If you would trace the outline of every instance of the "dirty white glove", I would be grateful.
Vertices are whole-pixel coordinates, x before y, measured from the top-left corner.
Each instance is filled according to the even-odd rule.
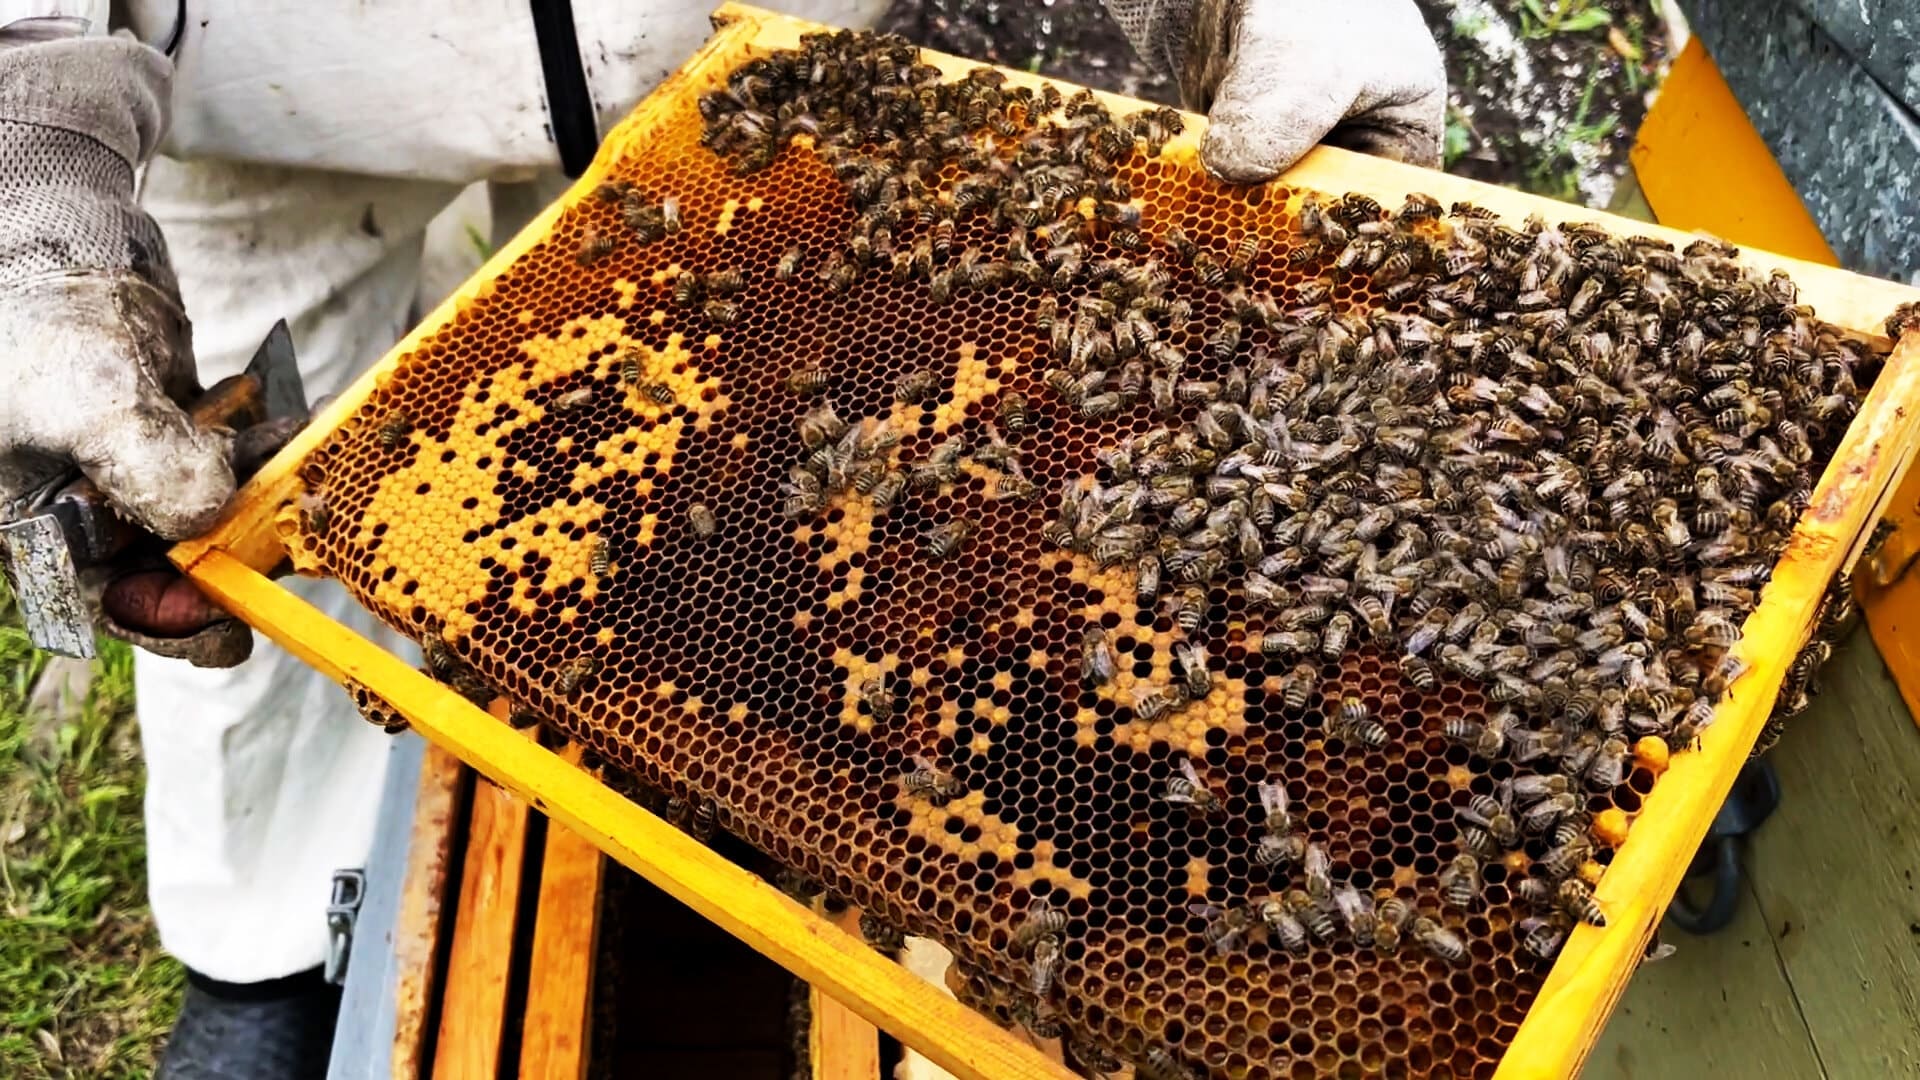
[[[1201,152],[1203,165],[1224,180],[1249,183],[1263,181],[1287,169],[1319,141],[1429,167],[1441,164],[1446,88],[1445,64],[1413,0],[1107,0],[1107,6],[1142,56],[1177,82],[1185,105],[1210,117]]]
[[[158,227],[134,202],[134,168],[151,153],[166,127],[170,64],[159,52],[125,38],[21,34],[0,27],[0,518],[14,516],[20,504],[76,463],[131,520],[167,539],[195,535],[211,524],[234,489],[227,434],[196,429],[176,403],[197,391],[188,325]],[[129,610],[178,611],[178,588],[170,601],[136,602]],[[184,630],[205,625],[187,619]]]

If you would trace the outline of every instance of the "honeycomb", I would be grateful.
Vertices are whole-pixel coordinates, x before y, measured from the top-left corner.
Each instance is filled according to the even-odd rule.
[[[1510,760],[1478,761],[1444,729],[1498,712],[1483,686],[1444,672],[1424,691],[1369,643],[1321,663],[1299,709],[1281,699],[1296,658],[1266,657],[1244,593],[1215,582],[1206,594],[1207,693],[1150,721],[1135,711],[1135,690],[1175,678],[1180,631],[1167,611],[1136,603],[1134,571],[1062,549],[1043,535],[1056,490],[1100,471],[1099,451],[1161,425],[1144,401],[1094,422],[1069,409],[1042,380],[1053,359],[1033,316],[1044,289],[1018,284],[931,301],[927,283],[870,272],[845,291],[823,290],[816,269],[856,223],[842,183],[805,138],[746,176],[701,145],[701,121],[690,99],[604,170],[653,206],[677,206],[678,224],[641,243],[613,201],[582,192],[541,239],[389,370],[367,402],[304,462],[305,495],[280,517],[297,568],[337,577],[369,610],[428,643],[428,664],[475,698],[510,697],[514,718],[587,745],[613,769],[654,787],[894,928],[936,939],[955,953],[955,992],[1002,1022],[1061,1029],[1073,1058],[1234,1076],[1491,1075],[1541,986],[1547,965],[1522,947],[1523,906],[1510,887],[1547,848],[1541,837],[1485,865],[1481,899],[1465,911],[1436,906],[1444,870],[1462,849],[1460,811],[1518,775]],[[1417,906],[1465,944],[1455,964],[1406,941],[1395,951],[1320,940],[1296,955],[1254,931],[1220,950],[1207,912],[1292,886],[1252,858],[1264,828],[1259,784],[1283,785],[1299,828],[1328,852],[1340,882]],[[976,462],[883,512],[867,494],[843,491],[815,518],[784,512],[804,419],[826,399],[845,420],[886,420],[902,437],[889,462],[919,463],[955,434],[977,444],[1013,393],[1030,403],[1032,427],[1014,439],[1039,500],[997,498],[1009,474]],[[1284,297],[1329,274],[1332,252],[1296,257],[1300,195],[1283,183],[1228,189],[1179,156],[1139,154],[1115,164],[1151,235],[1178,228],[1222,264],[1248,234],[1264,239],[1246,284]],[[1643,739],[1617,785],[1585,799],[1600,847],[1576,873],[1591,885],[1668,758],[1663,741]],[[1168,340],[1191,357],[1193,378],[1223,378],[1207,339],[1231,313],[1221,292],[1182,274],[1168,286],[1194,313]],[[1052,998],[1036,1003],[1019,928],[1043,904],[1066,917]],[[742,275],[723,311],[674,295],[683,273]],[[1395,305],[1366,275],[1330,275],[1333,304],[1360,310]],[[1103,629],[1119,663],[1104,686],[1082,679],[1082,645],[1091,626]],[[1356,698],[1386,731],[1378,746],[1340,736],[1339,711]],[[1188,767],[1220,806],[1198,814],[1163,797]],[[952,250],[998,243],[989,218],[959,222]],[[949,556],[929,558],[928,537],[960,521],[972,526]],[[901,402],[900,378],[921,370],[935,378],[925,399]],[[794,391],[792,376],[814,369],[826,380],[819,396]],[[779,268],[795,247],[807,253],[801,274]],[[913,775],[940,771],[933,797]]]

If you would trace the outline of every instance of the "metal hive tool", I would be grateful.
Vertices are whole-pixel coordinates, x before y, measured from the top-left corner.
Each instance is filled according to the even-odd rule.
[[[1516,773],[1442,737],[1449,720],[1485,722],[1494,711],[1481,685],[1449,675],[1422,692],[1371,644],[1322,663],[1302,709],[1287,708],[1278,690],[1297,659],[1263,656],[1244,595],[1217,582],[1207,594],[1211,680],[1202,698],[1149,722],[1134,711],[1135,689],[1177,677],[1175,620],[1134,600],[1134,573],[1061,548],[1042,535],[1063,481],[1099,473],[1096,452],[1163,424],[1144,402],[1098,422],[1076,415],[1042,381],[1054,359],[1032,316],[1042,289],[1018,285],[930,302],[927,283],[870,271],[846,289],[826,287],[817,270],[855,220],[842,184],[817,155],[795,146],[748,176],[700,145],[701,121],[688,99],[681,118],[607,171],[620,186],[574,203],[552,232],[418,347],[301,468],[307,492],[280,515],[296,567],[337,577],[372,611],[427,642],[429,668],[478,701],[505,694],[519,718],[551,727],[896,927],[937,939],[956,953],[955,990],[1003,1022],[1060,1028],[1082,1055],[1250,1076],[1406,1073],[1491,1074],[1530,1006],[1548,965],[1524,951],[1517,925],[1530,914],[1508,887],[1546,850],[1544,839],[1487,863],[1481,899],[1467,912],[1437,908],[1442,871],[1459,851],[1458,810]],[[1293,955],[1257,932],[1220,951],[1195,903],[1226,908],[1300,883],[1256,865],[1263,781],[1284,784],[1301,829],[1328,849],[1342,882],[1413,902],[1465,942],[1465,960],[1452,965],[1407,942],[1393,952],[1336,940]],[[1012,393],[1029,401],[1033,427],[1015,439],[1026,474],[1047,494],[1030,501],[996,499],[1010,472],[968,460],[956,480],[904,495],[889,513],[849,490],[815,516],[788,516],[789,471],[807,455],[798,427],[826,399],[845,420],[884,419],[903,437],[888,461],[920,462],[956,432],[976,442]],[[1190,164],[1140,153],[1117,163],[1155,237],[1176,226],[1224,263],[1243,235],[1264,239],[1248,285],[1286,296],[1326,273],[1334,253],[1295,260],[1299,195],[1283,184],[1226,190]],[[1169,287],[1195,310],[1181,343],[1199,375],[1220,377],[1206,342],[1229,312],[1220,292],[1182,274]],[[1062,964],[1046,1001],[1031,996],[1033,954],[1021,928],[1042,904],[1065,915]],[[1119,659],[1110,683],[1084,686],[1080,659],[1088,626],[1103,627]],[[1375,750],[1332,734],[1346,698],[1362,700],[1387,736]],[[1584,808],[1635,811],[1657,776],[1641,763]],[[1198,815],[1162,797],[1186,762],[1223,807]],[[1366,276],[1336,275],[1331,299],[1345,309],[1387,303]],[[742,287],[676,297],[683,276],[733,269]],[[927,534],[960,519],[976,526],[950,556],[929,558]],[[957,225],[952,250],[995,243],[997,230],[980,216]],[[921,370],[935,377],[925,400],[902,402],[900,378]],[[783,275],[779,263],[796,246],[810,254],[802,273]],[[1596,880],[1608,855],[1603,844],[1579,875]]]

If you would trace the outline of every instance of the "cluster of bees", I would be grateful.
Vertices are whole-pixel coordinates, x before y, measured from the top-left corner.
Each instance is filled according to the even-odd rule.
[[[1181,132],[1178,113],[1152,109],[1118,120],[1090,95],[1011,87],[989,69],[949,82],[897,37],[810,34],[797,50],[753,60],[700,100],[704,143],[749,175],[804,136],[842,183],[857,215],[840,250],[787,252],[775,272],[784,281],[809,272],[833,295],[874,274],[924,283],[935,305],[967,292],[1019,287],[1039,294],[1033,323],[1054,358],[1042,381],[1069,414],[1094,423],[1147,406],[1160,425],[1102,450],[1095,471],[1068,480],[1046,504],[1046,539],[1105,566],[1132,569],[1136,601],[1178,627],[1168,679],[1136,688],[1131,714],[1151,722],[1208,697],[1223,587],[1245,605],[1245,650],[1295,664],[1277,686],[1284,709],[1303,716],[1320,704],[1320,663],[1369,642],[1420,692],[1451,678],[1477,683],[1497,709],[1486,721],[1450,720],[1440,732],[1485,767],[1505,761],[1512,776],[1455,810],[1460,845],[1431,899],[1365,892],[1339,880],[1325,848],[1302,833],[1279,783],[1263,782],[1255,862],[1275,875],[1273,891],[1225,905],[1195,904],[1207,943],[1229,951],[1258,933],[1290,953],[1344,938],[1389,953],[1408,940],[1443,961],[1463,962],[1468,944],[1430,911],[1476,907],[1486,866],[1524,848],[1537,853],[1507,887],[1535,911],[1515,928],[1524,949],[1550,960],[1574,925],[1606,923],[1581,868],[1593,863],[1586,799],[1624,782],[1633,740],[1656,736],[1677,750],[1693,745],[1744,666],[1734,649],[1830,451],[1876,373],[1878,357],[1815,319],[1787,277],[1743,268],[1733,247],[1704,237],[1684,247],[1579,224],[1505,223],[1481,208],[1413,195],[1392,212],[1365,195],[1302,199],[1287,261],[1324,274],[1279,296],[1259,287],[1262,243],[1250,235],[1221,250],[1144,221],[1116,167]],[[952,435],[917,462],[896,461],[902,434],[879,420],[848,424],[823,400],[798,425],[803,454],[784,488],[788,514],[811,518],[850,490],[887,512],[907,493],[953,483],[968,457],[1005,473],[999,497],[1025,502],[1042,496],[1014,449],[1038,406],[1005,391],[981,439]],[[1063,913],[1036,902],[1009,946],[1031,966],[1025,1018],[1043,1028],[1068,926]],[[1796,662],[1772,728],[1803,707],[1849,602],[1842,587],[1822,610],[1821,630]],[[1358,696],[1325,708],[1327,739],[1376,750],[1392,737]],[[1222,800],[1184,758],[1162,797],[1203,819],[1223,812]],[[1086,630],[1078,672],[1083,690],[1114,680],[1118,662],[1103,628]],[[1193,356],[1184,351],[1195,283],[1225,309]],[[928,526],[924,555],[942,559],[969,543],[975,524],[957,518]],[[940,801],[966,789],[922,757],[901,786]],[[959,225],[986,217],[1003,248],[955,247]],[[919,371],[900,378],[895,398],[912,405],[938,393],[938,381]],[[1337,304],[1336,287],[1355,281],[1385,299],[1372,311]],[[791,373],[787,389],[812,398],[831,390],[821,370]],[[877,717],[893,711],[891,690],[877,680],[862,690]],[[1171,1055],[1151,1050],[1146,1075],[1182,1075]],[[696,276],[676,301],[726,295]]]

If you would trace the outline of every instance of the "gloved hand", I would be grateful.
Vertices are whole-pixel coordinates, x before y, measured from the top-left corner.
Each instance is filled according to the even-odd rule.
[[[1200,156],[1207,170],[1230,182],[1263,182],[1289,167],[1319,141],[1433,168],[1441,162],[1446,96],[1445,63],[1413,0],[1107,0],[1107,5],[1143,57],[1176,80],[1185,105],[1210,117]]]
[[[177,404],[197,390],[188,325],[158,227],[134,202],[134,168],[150,155],[165,129],[171,68],[164,56],[134,41],[107,37],[22,40],[0,31],[0,519],[13,516],[20,503],[76,463],[131,520],[166,539],[195,535],[210,525],[234,489],[227,433],[197,430]],[[122,584],[105,584],[106,629],[154,651],[221,666],[244,659],[252,641],[244,626],[225,619],[197,593],[181,594],[182,581],[154,579],[151,565]]]

